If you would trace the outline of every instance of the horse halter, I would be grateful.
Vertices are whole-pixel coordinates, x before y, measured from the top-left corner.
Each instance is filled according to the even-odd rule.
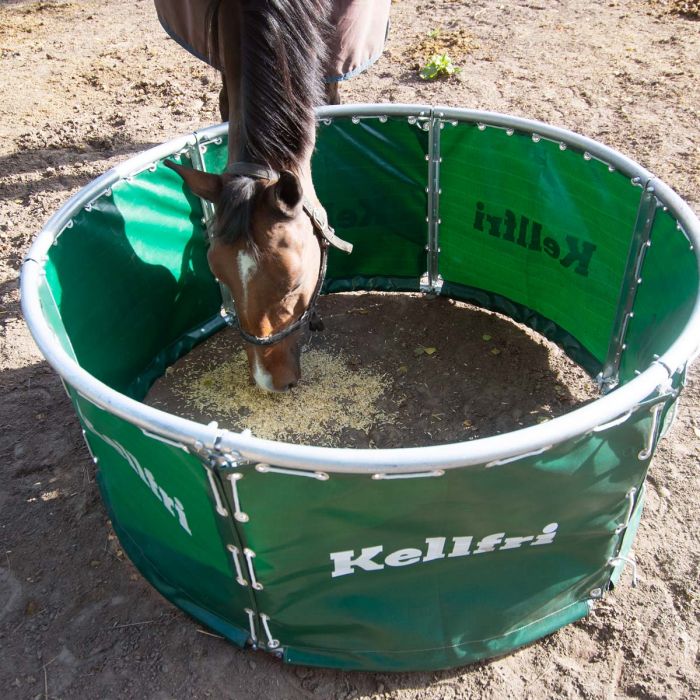
[[[318,280],[308,305],[306,309],[300,317],[282,330],[263,337],[253,335],[244,330],[238,321],[239,333],[246,342],[260,346],[270,346],[276,344],[308,323],[310,331],[323,330],[323,324],[316,311],[316,304],[326,276],[328,248],[332,246],[346,253],[351,253],[353,248],[352,244],[339,238],[329,224],[327,214],[323,208],[315,207],[307,197],[302,196],[302,209],[310,218],[314,232],[319,242],[321,253],[321,259]],[[228,166],[226,173],[245,176],[256,179],[278,180],[280,176],[279,172],[258,164],[243,162],[235,162]]]

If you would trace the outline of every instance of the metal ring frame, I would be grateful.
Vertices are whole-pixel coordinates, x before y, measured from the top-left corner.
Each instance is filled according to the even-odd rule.
[[[129,398],[99,381],[78,365],[62,348],[43,315],[38,291],[48,250],[63,229],[72,224],[72,215],[122,180],[130,178],[162,159],[187,150],[203,140],[211,141],[225,134],[228,126],[223,123],[174,140],[146,151],[118,165],[74,195],[50,218],[36,239],[23,262],[21,280],[21,297],[23,314],[39,348],[59,375],[89,401],[147,431],[197,451],[206,450],[235,454],[238,461],[260,462],[301,470],[374,475],[380,473],[395,474],[441,470],[506,460],[545,449],[549,446],[587,433],[628,413],[664,385],[698,353],[700,344],[700,295],[696,295],[693,311],[684,329],[669,349],[633,380],[591,403],[547,422],[501,435],[448,445],[376,450],[320,447],[279,442],[258,438],[245,431],[238,433],[220,429],[214,424],[206,425],[172,415]],[[483,111],[405,104],[328,106],[317,111],[317,117],[326,123],[335,118],[352,118],[355,123],[364,118],[401,118],[463,122],[506,129],[561,143],[607,164],[645,187],[652,183],[656,197],[678,221],[690,242],[700,271],[700,222],[687,204],[668,186],[635,162],[614,150],[578,134],[531,120]]]

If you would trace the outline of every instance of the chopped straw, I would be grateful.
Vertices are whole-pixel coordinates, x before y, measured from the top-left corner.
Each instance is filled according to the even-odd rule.
[[[246,353],[241,349],[232,359],[207,369],[185,366],[167,373],[167,379],[173,393],[183,401],[185,409],[193,409],[216,420],[224,427],[240,430],[248,429],[256,436],[269,439],[282,439],[292,441],[308,441],[327,446],[337,446],[343,430],[347,428],[365,432],[376,424],[394,418],[378,408],[378,400],[389,387],[389,377],[364,368],[350,369],[351,360],[348,356],[336,350],[311,349],[301,355],[302,380],[297,387],[283,394],[268,393],[250,384]]]

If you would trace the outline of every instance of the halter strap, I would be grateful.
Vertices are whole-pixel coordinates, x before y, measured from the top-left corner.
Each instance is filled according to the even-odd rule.
[[[309,216],[317,230],[330,245],[348,254],[352,252],[353,245],[337,236],[333,228],[329,225],[327,215],[323,207],[315,207],[307,197],[303,195],[302,200],[303,211]],[[280,173],[274,169],[254,163],[242,162],[236,162],[229,165],[225,171],[230,174],[240,175],[256,179],[265,179],[276,182],[280,177]]]
[[[322,330],[323,325],[316,311],[316,304],[324,282],[327,268],[327,257],[329,245],[347,253],[351,253],[353,248],[352,244],[339,238],[335,233],[334,229],[329,225],[326,211],[321,207],[314,207],[312,202],[304,195],[302,201],[303,210],[311,220],[314,232],[319,240],[321,252],[320,268],[317,283],[307,308],[299,318],[281,331],[262,337],[250,334],[242,328],[239,321],[238,329],[243,339],[249,343],[261,346],[269,346],[279,342],[300,328],[309,323],[311,330]],[[257,179],[278,180],[281,175],[278,171],[258,164],[245,162],[236,162],[229,165],[225,171],[230,174],[240,175]]]

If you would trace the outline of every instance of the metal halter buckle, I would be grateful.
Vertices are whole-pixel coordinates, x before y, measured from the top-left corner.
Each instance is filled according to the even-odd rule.
[[[327,214],[324,210],[317,208],[313,208],[311,215],[312,221],[321,229],[325,229],[328,224]]]

